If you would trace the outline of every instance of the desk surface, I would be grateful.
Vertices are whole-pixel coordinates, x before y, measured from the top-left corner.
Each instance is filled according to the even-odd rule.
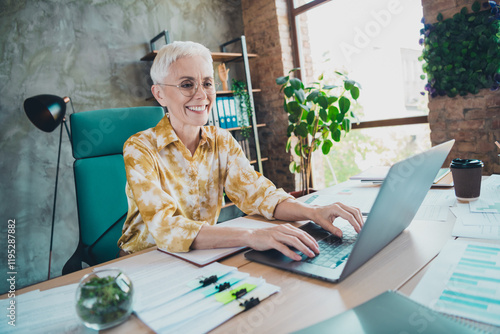
[[[387,290],[397,290],[409,296],[424,274],[429,264],[437,255],[446,242],[451,238],[453,222],[414,220],[409,227],[387,246],[356,271],[340,283],[336,284],[302,276],[249,261],[240,253],[223,261],[223,264],[236,267],[241,271],[256,277],[262,276],[266,281],[280,287],[281,291],[261,302],[259,306],[238,315],[216,328],[213,333],[241,332],[246,333],[286,333],[306,327],[354,307],[374,297]],[[78,282],[82,276],[95,268],[91,267],[19,290],[17,295],[37,289],[43,290]],[[152,333],[154,332],[133,314],[126,323],[102,332],[109,333]],[[157,251],[155,247],[134,254],[126,257],[132,259],[139,254],[146,254]],[[123,259],[117,259],[101,265],[118,262]],[[4,294],[1,298],[7,298]]]
[[[238,267],[240,271],[246,272],[255,277],[262,276],[268,282],[281,288],[280,292],[263,301],[260,305],[231,319],[215,329],[214,333],[238,332],[251,333],[283,333],[303,328],[342,312],[364,302],[389,289],[396,290],[402,287],[408,289],[405,284],[436,256],[451,234],[452,224],[444,222],[414,221],[402,234],[360,268],[339,284],[335,284],[314,279],[248,261],[241,253],[223,261],[223,264]],[[36,289],[44,290],[59,286],[78,282],[83,275],[92,271],[92,267],[19,290],[18,295]],[[153,333],[153,331],[133,315],[126,323],[108,330],[104,333]],[[157,251],[155,247],[129,256]],[[117,262],[122,259],[116,259],[109,263]]]

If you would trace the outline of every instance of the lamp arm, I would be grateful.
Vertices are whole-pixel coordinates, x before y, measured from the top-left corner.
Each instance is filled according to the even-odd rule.
[[[63,120],[64,125],[66,129],[67,134],[69,138],[71,146],[72,146],[72,137],[69,129],[66,122],[66,117],[64,117]],[[66,95],[63,99],[65,103],[70,103],[72,108],[72,113],[75,113],[75,111],[71,98],[70,98],[67,96]]]
[[[49,260],[48,275],[48,279],[50,279],[51,263],[52,251],[53,245],[54,225],[55,221],[56,203],[57,198],[58,180],[59,173],[60,159],[61,152],[62,136],[63,130],[61,126],[59,138],[58,153],[56,171],[54,197],[52,215],[51,229],[50,246]]]
[[[72,145],[72,137],[69,129],[65,118],[64,117],[63,122],[65,128],[70,141],[71,147]]]

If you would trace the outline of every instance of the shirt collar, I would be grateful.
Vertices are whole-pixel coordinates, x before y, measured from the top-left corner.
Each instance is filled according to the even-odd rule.
[[[160,151],[171,143],[179,140],[179,139],[172,126],[169,119],[167,113],[154,128],[156,135],[157,142],[156,144],[158,151]],[[214,138],[214,131],[208,131],[204,125],[201,129],[201,134],[200,145],[208,144],[212,148],[215,141]]]

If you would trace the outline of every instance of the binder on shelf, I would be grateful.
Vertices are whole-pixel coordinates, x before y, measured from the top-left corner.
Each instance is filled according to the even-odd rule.
[[[231,115],[230,110],[229,97],[225,96],[227,97],[222,97],[224,112],[225,118],[225,122],[226,128],[231,128],[232,126]]]
[[[214,125],[213,112],[214,111],[210,111],[208,115],[208,120],[206,124],[204,125],[212,126]]]
[[[248,160],[251,160],[250,156],[250,152],[248,146],[248,139],[241,139],[243,140],[239,140],[238,142],[241,147],[242,150]]]
[[[247,151],[247,156],[248,160],[252,161],[251,154],[251,153],[249,141],[250,140],[246,139],[244,141],[245,149],[246,153]]]
[[[236,105],[234,96],[229,96],[231,97],[228,97],[229,104],[230,118],[230,126],[231,128],[235,128],[238,127],[237,114]]]
[[[226,122],[226,118],[224,110],[223,97],[217,97],[216,99],[218,119],[219,119],[219,126],[224,129],[227,128]]]
[[[217,127],[221,126],[219,124],[218,112],[217,101],[213,104],[209,119],[212,119],[212,124],[210,124]]]
[[[238,124],[238,126],[243,127],[248,127],[250,124],[248,116],[247,109],[245,104],[241,105],[241,98],[238,96],[234,96],[236,109]]]

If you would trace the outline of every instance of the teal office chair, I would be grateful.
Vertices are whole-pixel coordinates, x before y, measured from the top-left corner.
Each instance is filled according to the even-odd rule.
[[[74,163],[74,172],[79,225],[79,243],[75,252],[63,267],[63,275],[78,270],[82,269],[82,261],[92,266],[112,259],[116,258],[119,251],[117,242],[120,237],[124,221],[127,215],[128,206],[125,192],[126,178],[123,157],[123,145],[128,138],[136,133],[155,126],[165,114],[163,107],[135,107],[131,108],[104,109],[71,114],[70,118]]]

